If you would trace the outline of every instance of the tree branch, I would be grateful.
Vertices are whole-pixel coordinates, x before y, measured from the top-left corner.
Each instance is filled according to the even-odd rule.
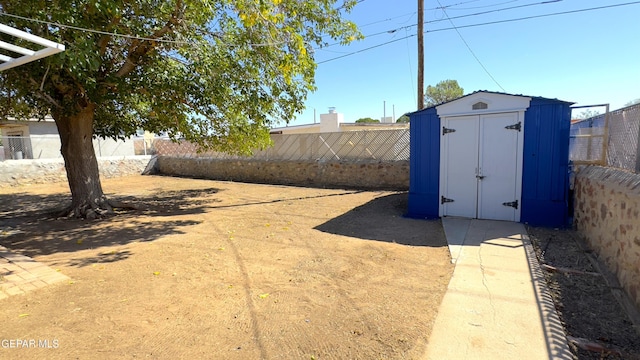
[[[45,81],[50,69],[50,65],[49,65],[44,75],[39,88],[42,93],[43,89]]]
[[[46,94],[43,90],[38,88],[38,82],[34,79],[31,77],[29,77],[29,81],[36,87],[35,95],[43,100],[44,100],[49,103],[55,107],[62,110],[62,106],[54,99],[48,94]]]
[[[99,39],[97,44],[99,49],[99,53],[102,57],[106,52],[107,46],[109,43],[112,37],[111,35],[107,35],[105,34]],[[119,24],[121,20],[121,16],[115,16],[111,21],[107,29],[111,29],[115,25]]]
[[[144,40],[137,43],[135,39],[125,61],[118,71],[115,74],[116,77],[121,78],[125,76],[134,70],[141,59],[155,48],[156,42],[152,40]],[[182,9],[182,0],[178,0],[173,13],[171,17],[163,27],[155,31],[152,35],[147,38],[152,39],[158,39],[172,31],[174,26],[178,24],[182,19],[183,14]]]

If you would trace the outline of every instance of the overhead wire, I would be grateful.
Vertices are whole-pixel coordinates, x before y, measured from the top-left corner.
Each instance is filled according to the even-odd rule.
[[[450,18],[449,17],[446,11],[443,6],[442,11],[447,18],[466,47],[474,58],[482,68],[485,72],[502,91],[506,93],[506,91],[490,72],[478,57],[472,49],[466,40]],[[440,4],[441,6],[440,0],[436,0]]]
[[[481,0],[468,0],[470,1],[466,1],[454,4],[447,5],[446,7],[451,7],[475,2],[479,1]],[[442,6],[434,8],[428,9],[425,10],[439,10],[443,7]]]
[[[0,16],[5,16],[27,21],[53,26],[64,29],[70,29],[103,35],[137,40],[158,42],[163,43],[169,43],[183,45],[197,45],[192,42],[177,40],[147,37],[111,32],[69,25],[48,21],[30,18],[5,12],[0,12]],[[270,43],[257,43],[245,44],[248,46],[260,47],[281,45],[289,42],[287,40]],[[345,8],[345,4],[335,9],[338,10]],[[359,0],[355,2],[358,4],[363,2],[366,0]]]
[[[136,40],[151,41],[162,43],[169,43],[183,45],[198,45],[194,43],[186,41],[156,38],[138,36],[92,29],[69,25],[59,23],[36,19],[25,17],[4,12],[0,12],[0,16],[5,16],[27,21],[58,27],[64,29],[69,29],[92,33]],[[270,43],[255,43],[245,44],[248,46],[261,47],[282,45],[289,42],[287,40]],[[360,0],[361,2],[365,0]]]
[[[185,41],[144,37],[110,32],[80,27],[24,17],[4,12],[0,12],[0,16],[5,16],[33,22],[42,23],[48,25],[111,36],[142,40],[171,43],[187,45],[195,45],[194,43]],[[546,14],[534,15],[516,18],[499,20],[481,23],[464,25],[460,25],[455,28],[459,29],[499,24],[533,19],[554,16],[583,12],[599,10],[610,8],[640,4],[640,1],[633,1],[624,3],[605,5],[596,7],[559,12]],[[376,48],[417,35],[413,34],[349,53],[341,56],[318,62],[317,64],[325,63]],[[511,7],[509,8],[497,9],[484,12],[452,17],[449,19],[454,19],[507,10],[517,7]],[[399,30],[407,29],[417,25],[416,24],[405,26],[369,35],[367,37],[388,33],[393,33]],[[273,46],[280,45],[287,42],[286,40],[278,43],[266,43],[246,44],[252,46]],[[558,2],[563,0],[551,0],[532,4],[520,5],[519,7]],[[454,30],[453,27],[430,30],[426,30],[425,33]],[[340,44],[339,43],[324,46],[313,50],[322,50],[327,47]],[[432,23],[444,21],[444,19],[425,22]],[[356,3],[360,3],[366,0],[360,0]],[[464,4],[463,3],[453,4],[455,5]]]
[[[415,10],[414,12],[408,13],[401,15],[395,16],[390,18],[379,20],[365,24],[361,25],[358,25],[359,28],[361,28],[377,24],[393,20],[404,17],[411,16],[412,16],[418,13]]]
[[[487,8],[506,4],[521,1],[519,0],[510,0],[504,2],[491,4],[487,5],[471,7],[463,8],[454,8],[451,6],[445,6],[441,8],[446,8],[449,10],[474,10],[476,9]],[[438,9],[434,9],[437,10],[441,10],[439,7]]]
[[[412,70],[413,70],[413,67],[411,61],[411,55],[408,37],[404,37],[407,41],[407,49],[408,61],[410,77],[411,84],[411,88],[415,87],[413,82],[414,78]],[[414,103],[418,102],[417,101],[417,97],[415,92],[411,92],[413,93]],[[406,35],[408,30],[405,30]]]
[[[601,10],[610,8],[640,4],[640,0],[631,2],[616,4],[612,4],[603,6],[588,8],[572,10],[560,12],[528,16],[516,18],[499,20],[474,24],[462,25],[457,26],[457,29],[476,27],[521,21],[554,16],[564,15],[583,12]],[[395,42],[416,36],[418,34],[413,34],[397,39],[396,39],[366,48],[358,50],[348,54],[333,58],[317,62],[317,64],[325,63],[373,49]],[[453,26],[452,27],[444,28],[429,30],[425,30],[424,33],[429,33],[454,30]]]
[[[564,0],[548,0],[542,2],[526,4],[498,9],[484,11],[475,13],[456,16],[450,18],[451,20],[475,16],[484,15],[492,13],[515,9],[525,7],[541,5],[546,5],[562,1]],[[367,35],[364,37],[367,38],[395,32],[401,30],[411,28],[417,26],[417,24],[412,24],[406,26],[400,27],[379,32]],[[431,24],[439,22],[445,21],[445,19],[437,19],[435,20],[426,21],[425,24]],[[324,46],[325,47],[340,45],[340,43],[333,43],[328,45]],[[443,10],[440,8],[435,8],[432,10]]]
[[[0,12],[0,16],[5,16],[22,20],[53,26],[81,31],[86,32],[112,36],[139,40],[154,41],[158,42],[171,43],[182,44],[186,45],[191,43],[183,41],[166,39],[156,38],[143,37],[125,34],[122,34],[86,28],[69,25],[62,24],[54,22],[47,21],[25,17],[4,12]]]

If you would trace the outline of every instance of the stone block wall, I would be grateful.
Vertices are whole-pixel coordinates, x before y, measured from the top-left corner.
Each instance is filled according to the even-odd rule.
[[[158,156],[157,160],[156,169],[159,173],[169,175],[246,182],[289,185],[323,187],[339,187],[365,189],[408,190],[409,184],[409,161],[371,162],[328,161],[324,162],[316,161],[292,161],[242,160],[225,160],[217,159]]]
[[[615,273],[620,282],[640,310],[640,175],[619,169],[591,166],[582,169],[575,177],[575,224],[578,230],[588,242],[589,246],[599,254],[611,271]]]
[[[16,186],[26,184],[48,183],[59,182],[66,182],[67,180],[63,159],[42,159],[8,160],[0,162],[0,187]],[[149,163],[151,156],[137,156],[133,157],[123,157],[99,158],[98,161],[100,172],[102,178],[109,178],[137,174],[141,174],[145,169]]]

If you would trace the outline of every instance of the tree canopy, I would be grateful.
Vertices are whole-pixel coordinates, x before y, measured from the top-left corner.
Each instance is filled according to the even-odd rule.
[[[577,114],[575,118],[578,119],[587,119],[600,115],[601,113],[600,111],[591,109],[586,109]]]
[[[63,154],[73,200],[74,215],[83,215],[88,210],[110,209],[101,189],[94,152],[89,140],[94,136],[122,138],[132,135],[140,128],[156,133],[166,132],[173,138],[179,137],[203,147],[233,153],[246,153],[270,144],[269,129],[275,122],[286,121],[303,110],[307,93],[314,90],[315,61],[313,48],[326,45],[329,40],[346,43],[362,37],[355,25],[343,19],[344,13],[350,11],[357,1],[314,0],[304,1],[274,0],[255,1],[251,0],[134,0],[0,0],[2,23],[66,45],[65,52],[0,73],[0,117],[14,117],[18,119],[53,117],[60,133]]]
[[[355,121],[357,123],[380,123],[380,121],[369,117],[364,117],[366,118],[361,118]]]
[[[410,122],[410,118],[406,114],[404,115],[403,115],[399,118],[398,118],[396,122],[399,123],[408,123]]]
[[[463,88],[459,86],[457,80],[444,80],[439,82],[434,86],[429,85],[426,90],[425,95],[425,107],[429,107],[453,100],[463,96],[464,92]]]

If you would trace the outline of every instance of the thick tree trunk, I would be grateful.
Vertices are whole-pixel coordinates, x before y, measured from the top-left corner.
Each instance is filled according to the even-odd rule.
[[[98,165],[93,144],[93,125],[95,109],[95,104],[90,104],[75,114],[56,113],[52,114],[58,129],[61,141],[61,152],[65,162],[65,166],[69,185],[72,196],[72,204],[59,215],[63,216],[87,218],[92,219],[113,212],[112,208],[104,194],[100,182]]]

